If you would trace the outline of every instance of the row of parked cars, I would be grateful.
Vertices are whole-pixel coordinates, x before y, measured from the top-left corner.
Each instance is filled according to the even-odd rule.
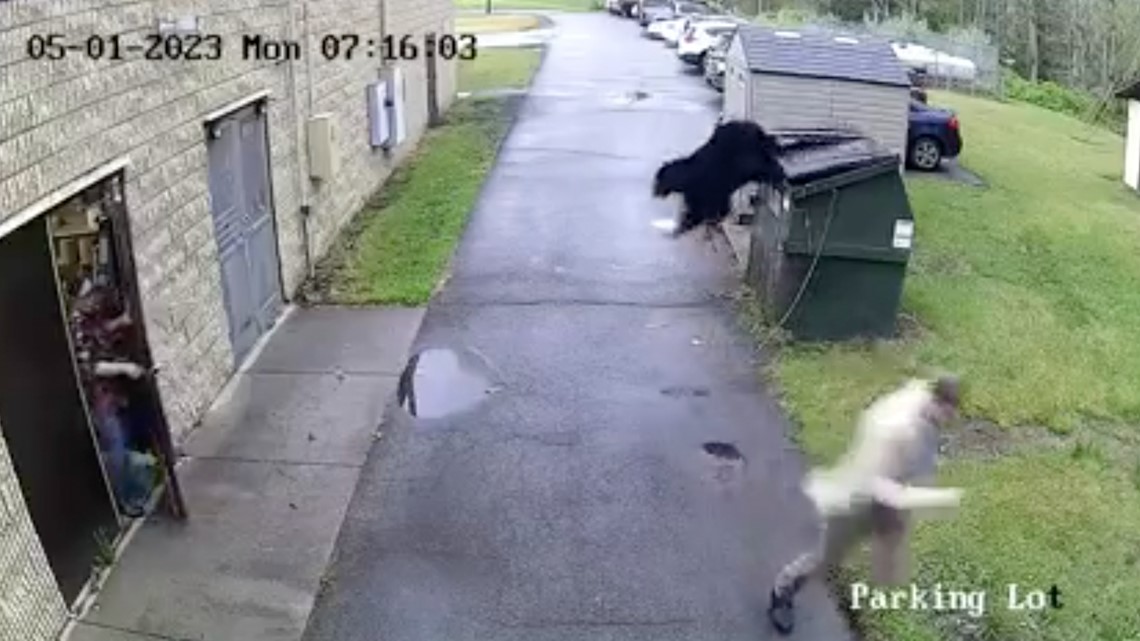
[[[738,17],[721,13],[701,0],[606,0],[609,13],[638,21],[644,37],[662,41],[666,46],[675,49],[679,61],[701,71],[705,82],[716,91],[724,92],[725,59],[737,28],[746,21]],[[962,150],[962,138],[958,118],[953,111],[928,105],[924,84],[924,75],[921,70],[911,68],[912,85],[908,127],[908,164],[919,170],[934,171],[941,167],[943,159],[956,157]]]
[[[609,0],[607,8],[613,14],[635,19],[642,28],[643,37],[662,41],[669,47],[676,49],[678,58],[683,62],[702,70],[708,84],[719,91],[723,91],[724,56],[737,27],[745,21],[735,16],[719,13],[702,0]]]

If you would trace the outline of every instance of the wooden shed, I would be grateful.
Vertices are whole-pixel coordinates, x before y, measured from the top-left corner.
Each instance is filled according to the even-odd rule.
[[[1134,190],[1140,190],[1140,79],[1138,79],[1129,86],[1117,93],[1117,97],[1128,101],[1128,113],[1125,154],[1124,173],[1123,181]]]
[[[737,31],[726,58],[723,118],[752,119],[768,130],[816,128],[850,128],[874,140],[899,155],[900,163],[905,159],[910,95],[910,84],[905,65],[897,57],[889,42],[802,31],[779,30],[743,24]]]

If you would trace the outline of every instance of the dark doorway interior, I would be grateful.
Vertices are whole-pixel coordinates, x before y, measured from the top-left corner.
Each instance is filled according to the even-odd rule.
[[[129,517],[144,517],[158,492],[162,492],[168,510],[176,519],[186,518],[174,468],[175,457],[155,377],[140,301],[121,171],[95,184],[0,239],[0,425],[33,522],[64,598],[74,604],[95,567],[107,563]]]
[[[37,218],[0,240],[0,387],[0,424],[34,524],[65,600],[72,603],[88,579],[100,548],[99,535],[112,542],[118,533],[119,524],[82,397],[63,316],[48,232],[43,218]]]

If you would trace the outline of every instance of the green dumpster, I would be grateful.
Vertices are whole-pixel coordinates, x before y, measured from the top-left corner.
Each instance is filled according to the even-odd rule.
[[[781,186],[761,188],[754,201],[751,231],[752,238],[746,278],[758,294],[769,322],[780,324],[795,340],[832,341],[893,336],[913,238],[914,222],[897,155],[873,141],[850,131],[833,130],[775,131],[780,161],[788,177]]]

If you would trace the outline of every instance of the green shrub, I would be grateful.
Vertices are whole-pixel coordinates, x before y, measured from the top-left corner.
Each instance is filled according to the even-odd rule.
[[[1076,117],[1120,133],[1125,130],[1126,114],[1122,104],[1114,99],[1103,100],[1091,93],[1066,87],[1051,81],[1034,82],[1023,78],[1014,71],[1006,69],[1003,77],[1004,93],[1008,99],[1031,104],[1047,109]]]
[[[756,21],[761,24],[776,27],[796,27],[811,23],[817,23],[821,21],[822,17],[813,11],[789,8],[781,8],[779,11],[762,13],[756,16]]]

